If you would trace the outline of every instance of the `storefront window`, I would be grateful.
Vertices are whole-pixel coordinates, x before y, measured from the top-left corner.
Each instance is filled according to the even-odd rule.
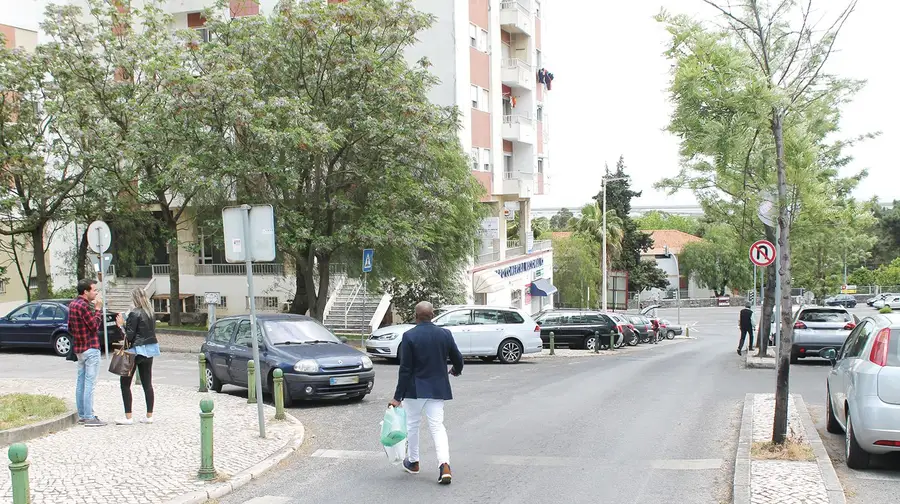
[[[513,290],[511,293],[511,303],[513,307],[521,309],[522,307],[522,290]]]
[[[474,296],[474,304],[479,305],[487,305],[487,294],[481,293],[476,293]]]

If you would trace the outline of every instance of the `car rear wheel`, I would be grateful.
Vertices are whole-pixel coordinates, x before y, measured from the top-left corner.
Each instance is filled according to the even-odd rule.
[[[590,335],[585,337],[583,344],[583,348],[590,351],[594,351],[598,341],[598,337],[595,335]]]
[[[671,340],[673,340],[674,339],[676,335],[674,331],[672,330],[671,330],[666,333],[666,339]]]
[[[206,384],[208,390],[213,391],[217,393],[221,392],[223,384],[215,375],[212,369],[207,366],[206,371]]]
[[[830,387],[827,387],[826,390],[827,395],[826,399],[827,411],[827,432],[834,434],[840,434],[844,432],[840,425],[834,413],[832,404],[830,391]]]
[[[628,346],[635,346],[637,345],[639,341],[639,337],[637,334],[633,333],[632,334],[630,338],[627,342]]]
[[[640,343],[646,344],[651,342],[651,337],[649,333],[646,336],[640,335]]]
[[[501,344],[498,351],[498,355],[501,361],[506,364],[512,364],[520,361],[523,351],[522,344],[513,339],[506,339]]]
[[[55,352],[58,356],[67,356],[72,346],[73,342],[71,335],[65,333],[61,333],[54,338],[53,348]]]
[[[869,468],[870,458],[870,454],[866,452],[861,448],[856,439],[852,424],[852,420],[848,408],[847,419],[847,426],[845,434],[846,460],[847,466],[852,469],[863,470]]]

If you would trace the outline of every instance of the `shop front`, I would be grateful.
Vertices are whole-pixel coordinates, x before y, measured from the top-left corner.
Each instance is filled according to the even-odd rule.
[[[552,250],[547,250],[479,267],[470,271],[468,277],[470,284],[468,289],[470,302],[481,305],[511,307],[520,308],[531,315],[552,307],[552,295],[556,292],[556,288],[552,283]]]

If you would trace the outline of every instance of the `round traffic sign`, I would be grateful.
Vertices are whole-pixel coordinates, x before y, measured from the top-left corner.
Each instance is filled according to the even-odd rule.
[[[776,248],[772,243],[766,240],[759,240],[750,246],[749,256],[752,263],[761,267],[771,266],[776,260]]]
[[[103,253],[107,251],[111,244],[111,232],[109,227],[105,222],[97,220],[93,222],[89,225],[87,235],[88,245],[91,251],[95,253]]]

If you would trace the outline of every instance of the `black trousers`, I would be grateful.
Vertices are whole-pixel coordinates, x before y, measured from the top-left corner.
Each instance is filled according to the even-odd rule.
[[[746,338],[748,340],[748,350],[752,350],[753,346],[753,328],[745,329],[741,328],[741,336],[739,345],[738,349],[742,349]],[[142,377],[143,380],[143,374]]]
[[[154,403],[154,393],[152,385],[152,370],[153,358],[138,355],[135,359],[135,368],[140,374],[141,382],[145,397],[146,403],[147,413],[153,413]],[[134,371],[130,374],[132,375],[120,377],[120,385],[123,398],[125,413],[132,414],[132,403],[133,399],[131,389]]]

